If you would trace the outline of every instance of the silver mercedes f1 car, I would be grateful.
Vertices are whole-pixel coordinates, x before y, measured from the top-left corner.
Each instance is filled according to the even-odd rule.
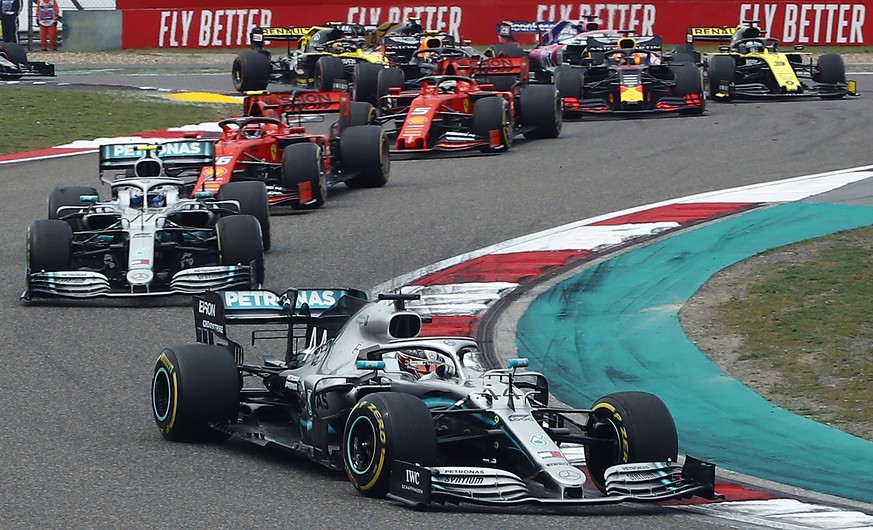
[[[686,456],[684,466],[677,465],[677,431],[671,415],[659,397],[643,392],[620,392],[601,398],[589,410],[551,406],[546,376],[526,369],[526,359],[509,359],[507,368],[483,369],[476,341],[463,337],[419,337],[423,319],[404,305],[419,295],[385,294],[370,302],[362,292],[348,289],[290,290],[280,295],[266,290],[210,292],[193,297],[197,343],[165,348],[154,365],[152,383],[152,413],[162,436],[171,441],[219,440],[234,437],[257,445],[280,447],[334,469],[344,469],[354,487],[366,497],[389,497],[417,507],[451,503],[510,505],[528,503],[575,505],[647,502],[697,495],[714,499],[714,465]],[[252,345],[263,340],[280,340],[282,357],[264,356],[263,363],[247,363],[243,346],[228,337],[228,326],[237,324],[264,327],[251,333]],[[595,487],[588,487],[586,473]]]
[[[269,223],[266,189],[262,182],[239,182],[222,188],[215,198],[211,192],[203,192],[194,199],[189,198],[191,184],[182,178],[188,172],[199,174],[201,166],[214,165],[214,144],[209,141],[182,141],[153,145],[104,145],[100,152],[100,179],[110,187],[111,198],[102,201],[93,187],[56,187],[48,199],[48,219],[36,220],[28,229],[26,252],[26,289],[21,298],[27,300],[36,297],[65,297],[74,298],[184,294],[231,288],[250,288],[260,286],[264,277],[264,250],[268,243],[264,224]],[[104,172],[120,172],[117,178],[104,176]]]

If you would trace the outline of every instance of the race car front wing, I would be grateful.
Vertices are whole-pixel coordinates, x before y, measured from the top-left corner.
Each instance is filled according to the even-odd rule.
[[[21,296],[21,300],[29,300],[34,297],[53,297],[76,298],[148,296],[162,296],[176,294],[189,294],[200,293],[210,290],[222,290],[238,288],[247,289],[252,287],[253,276],[251,267],[243,265],[196,267],[182,270],[174,274],[168,285],[129,285],[129,289],[123,290],[112,287],[109,278],[100,272],[86,271],[31,272],[27,277],[27,288]]]
[[[542,488],[535,494],[524,480],[508,471],[491,468],[424,467],[401,461],[395,462],[392,470],[389,497],[417,508],[426,508],[435,503],[463,503],[498,506],[530,504],[555,505],[601,505],[628,502],[652,502],[696,496],[712,499],[719,498],[715,491],[715,465],[689,456],[683,466],[670,463],[648,463],[626,464],[610,467],[605,474],[607,494],[590,493],[582,489],[564,490],[563,496],[543,496]]]

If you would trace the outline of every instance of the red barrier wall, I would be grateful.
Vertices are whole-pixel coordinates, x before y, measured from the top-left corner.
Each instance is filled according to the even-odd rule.
[[[846,2],[823,0],[812,4],[780,0],[760,3],[725,0],[655,0],[637,3],[539,3],[532,1],[469,0],[456,2],[435,0],[428,4],[378,2],[354,3],[331,0],[319,2],[291,2],[284,0],[116,0],[117,8],[123,11],[123,48],[188,47],[247,47],[249,29],[257,25],[290,26],[309,26],[331,21],[377,24],[386,20],[397,21],[412,15],[420,16],[426,28],[450,32],[479,44],[496,42],[495,25],[502,20],[554,20],[596,14],[607,27],[632,30],[642,35],[661,34],[667,43],[682,43],[688,27],[734,25],[744,19],[756,19],[774,37],[789,45],[873,45],[873,28],[867,19],[873,0]]]

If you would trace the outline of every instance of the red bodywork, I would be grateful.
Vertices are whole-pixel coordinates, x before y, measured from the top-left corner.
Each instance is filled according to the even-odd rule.
[[[271,206],[293,201],[308,204],[314,201],[312,186],[307,182],[299,184],[296,190],[282,189],[277,176],[281,170],[283,150],[286,145],[306,141],[317,143],[326,154],[324,162],[325,173],[331,171],[331,139],[339,133],[332,128],[330,135],[308,134],[303,126],[304,115],[339,111],[341,120],[348,119],[350,111],[350,97],[346,91],[330,92],[304,92],[248,95],[244,100],[244,118],[219,122],[222,129],[221,135],[215,143],[215,167],[203,167],[192,193],[210,191],[216,194],[221,186],[234,180],[264,180],[268,187],[268,199]],[[246,118],[268,118],[279,122],[256,121],[245,126]]]
[[[501,129],[490,130],[488,138],[474,138],[469,127],[475,101],[487,96],[499,96],[506,100],[512,128],[517,122],[515,99],[522,85],[528,81],[529,65],[526,57],[516,57],[474,58],[448,58],[438,62],[436,74],[421,79],[417,90],[389,89],[389,95],[381,98],[382,119],[387,122],[402,120],[402,127],[389,133],[395,137],[391,153],[404,153],[427,152],[436,150],[453,151],[485,147],[495,149],[501,145]],[[515,75],[519,82],[514,89],[503,91],[496,91],[493,84],[478,81],[495,75]],[[455,88],[450,93],[442,90],[439,81],[447,77],[454,78]]]

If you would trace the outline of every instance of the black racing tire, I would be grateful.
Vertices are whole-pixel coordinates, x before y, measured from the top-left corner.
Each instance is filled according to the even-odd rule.
[[[585,446],[586,465],[593,482],[604,494],[606,490],[604,474],[609,467],[620,464],[650,462],[676,462],[678,457],[678,437],[673,417],[661,399],[652,394],[644,392],[619,392],[602,397],[593,406],[587,422],[588,436],[603,440],[603,443],[592,443]]]
[[[353,93],[355,101],[366,102],[375,105],[378,103],[378,81],[380,72],[385,69],[383,65],[374,63],[364,62],[360,62],[354,66],[353,89]]]
[[[555,138],[560,135],[563,124],[563,108],[561,95],[554,85],[529,85],[522,91],[519,104],[521,113],[520,120],[525,131],[524,136],[531,139],[548,138]]]
[[[390,174],[390,157],[388,139],[383,129],[377,125],[352,126],[344,130],[340,139],[339,147],[342,171],[357,174],[344,182],[348,188],[375,188],[384,186],[388,181]]]
[[[330,56],[321,56],[316,63],[315,72],[315,88],[319,91],[334,91],[334,81],[346,78],[345,70],[341,58]]]
[[[524,57],[526,54],[525,50],[519,46],[516,46],[504,44],[494,44],[484,50],[484,55],[487,57]]]
[[[15,64],[24,64],[28,62],[26,49],[18,43],[0,42],[0,55],[4,55],[9,61]]]
[[[257,285],[263,285],[265,276],[264,255],[260,225],[255,217],[247,214],[224,216],[216,223],[216,234],[218,242],[219,260],[221,265],[249,265],[254,262],[254,279]]]
[[[350,107],[350,111],[349,126],[370,125],[376,124],[377,114],[375,107],[371,103],[363,101],[352,101]]]
[[[555,86],[561,95],[561,97],[574,98],[582,98],[583,86],[583,81],[582,74],[579,70],[568,65],[560,65],[555,70],[553,76]]]
[[[499,91],[511,91],[518,81],[518,76],[512,74],[508,75],[494,75],[490,76],[489,81],[494,87],[494,90]]]
[[[96,188],[83,186],[68,186],[66,187],[55,187],[49,195],[47,207],[48,211],[47,215],[48,219],[58,219],[58,212],[59,208],[67,206],[87,206],[87,203],[80,200],[81,196],[85,195],[98,196]],[[67,221],[74,232],[80,231],[85,229],[81,221],[81,217],[67,219]]]
[[[679,110],[679,113],[683,115],[701,115],[705,110],[705,98],[702,73],[699,67],[692,63],[684,63],[674,64],[670,63],[670,68],[674,75],[675,82],[674,95],[679,96],[698,95],[701,101],[701,106]]]
[[[844,59],[838,54],[826,54],[819,57],[817,63],[815,81],[825,84],[840,84],[846,82]]]
[[[176,442],[198,442],[215,441],[227,438],[227,433],[213,429],[210,424],[229,424],[235,421],[238,415],[241,384],[241,378],[235,361],[231,352],[223,346],[200,344],[187,344],[165,348],[158,358],[153,369],[151,396],[153,417],[163,438]]]
[[[436,464],[437,442],[432,415],[422,400],[416,396],[395,392],[378,392],[362,398],[350,412],[344,430],[342,447],[344,464],[348,478],[356,489],[366,497],[384,498],[388,492],[391,472],[395,461],[405,461],[426,467]]]
[[[324,205],[327,197],[327,185],[323,162],[323,158],[320,146],[312,142],[304,142],[287,146],[284,150],[282,160],[282,187],[289,190],[299,190],[299,184],[308,183],[312,190],[314,202],[309,204],[304,204],[297,200],[290,201],[291,207],[296,210],[308,210],[320,208]]]
[[[268,86],[272,69],[269,55],[255,51],[244,51],[235,58],[232,67],[232,79],[235,89],[240,92],[265,90]]]
[[[217,200],[236,200],[240,206],[240,213],[254,216],[260,224],[263,248],[265,252],[271,248],[271,237],[269,204],[266,186],[263,182],[253,181],[237,181],[228,183],[219,188]]]
[[[377,83],[377,93],[380,100],[384,96],[388,95],[390,88],[403,88],[405,81],[405,75],[402,69],[398,68],[387,68],[379,72]]]
[[[68,222],[52,219],[46,220],[37,220],[30,225],[27,232],[26,261],[28,270],[32,272],[48,272],[67,271],[71,269],[72,246],[72,230]]]
[[[708,97],[713,100],[720,99],[727,100],[731,99],[729,95],[721,98],[717,98],[719,84],[722,82],[733,83],[736,71],[736,62],[732,57],[725,55],[716,55],[710,58],[708,65]]]
[[[489,96],[474,101],[471,130],[475,135],[489,139],[492,131],[499,130],[501,135],[499,146],[493,147],[487,145],[480,148],[484,152],[503,152],[508,150],[512,147],[513,133],[513,126],[509,112],[509,106],[504,98],[496,96]]]

